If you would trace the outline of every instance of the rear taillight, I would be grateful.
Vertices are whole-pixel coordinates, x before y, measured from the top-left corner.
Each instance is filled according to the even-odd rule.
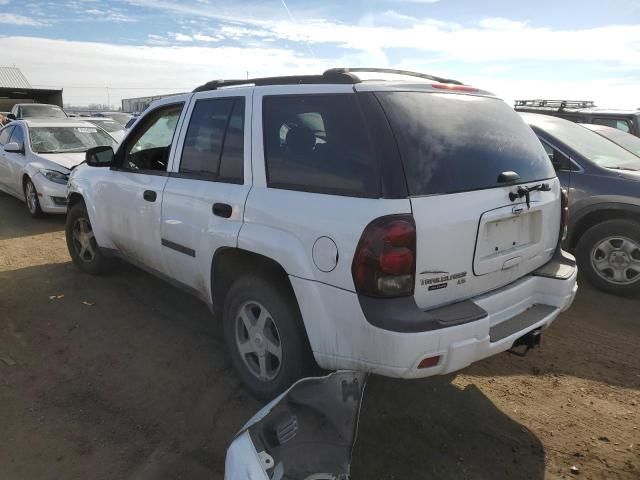
[[[567,235],[569,216],[569,201],[567,189],[561,188],[561,204],[560,241],[564,241],[566,239]]]
[[[391,297],[404,296],[413,294],[415,278],[416,236],[415,223],[411,215],[392,215],[379,218],[371,222],[365,229],[361,237],[356,250],[352,266],[352,273],[356,291],[360,294],[377,297]]]

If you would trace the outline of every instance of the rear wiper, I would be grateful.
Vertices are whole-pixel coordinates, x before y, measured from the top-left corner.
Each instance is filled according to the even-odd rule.
[[[548,183],[542,183],[529,187],[525,187],[519,186],[516,192],[510,192],[509,197],[512,202],[517,199],[525,197],[526,199],[526,203],[528,210],[530,207],[530,193],[534,191],[550,191],[551,189]]]

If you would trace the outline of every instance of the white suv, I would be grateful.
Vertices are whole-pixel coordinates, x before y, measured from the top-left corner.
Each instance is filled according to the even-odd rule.
[[[102,272],[114,253],[193,292],[220,313],[231,358],[243,382],[256,396],[274,397],[316,364],[325,369],[358,369],[394,377],[415,378],[456,371],[475,361],[519,345],[534,346],[541,331],[571,304],[577,289],[575,261],[559,247],[566,216],[560,185],[547,155],[534,134],[508,105],[488,93],[451,80],[404,72],[393,80],[362,80],[359,69],[332,69],[321,75],[210,82],[189,94],[158,100],[140,118],[114,154],[110,147],[97,147],[87,152],[87,164],[74,170],[69,181],[67,244],[75,264],[87,273]]]

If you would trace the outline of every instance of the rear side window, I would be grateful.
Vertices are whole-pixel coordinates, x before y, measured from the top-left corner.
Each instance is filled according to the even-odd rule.
[[[520,182],[528,182],[556,177],[555,172],[544,149],[533,132],[513,110],[501,100],[479,96],[417,92],[381,92],[376,94],[388,116],[397,141],[405,171],[410,195],[446,194],[502,186],[497,181],[501,172],[514,171],[520,176]]]
[[[198,100],[194,107],[186,134],[180,166],[180,173],[197,174],[212,180],[234,183],[243,183],[244,145],[244,97],[230,97]]]
[[[380,190],[377,163],[366,125],[355,94],[331,94],[327,95],[306,95],[266,96],[263,101],[263,122],[265,155],[268,187],[330,194],[369,197],[380,197]]]

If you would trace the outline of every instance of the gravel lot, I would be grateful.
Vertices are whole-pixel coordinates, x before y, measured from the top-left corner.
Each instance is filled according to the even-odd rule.
[[[235,431],[262,406],[248,395],[232,372],[218,326],[206,307],[197,300],[146,273],[124,264],[108,277],[96,278],[80,274],[71,264],[65,246],[62,217],[32,220],[20,202],[0,193],[0,479],[222,479],[226,449]],[[479,363],[453,376],[415,381],[399,381],[376,377],[369,378],[353,465],[353,479],[511,479],[576,478],[640,479],[640,298],[622,299],[596,292],[583,281],[575,305],[544,335],[543,346],[522,359],[504,354]],[[571,474],[570,467],[577,466],[579,474]]]

